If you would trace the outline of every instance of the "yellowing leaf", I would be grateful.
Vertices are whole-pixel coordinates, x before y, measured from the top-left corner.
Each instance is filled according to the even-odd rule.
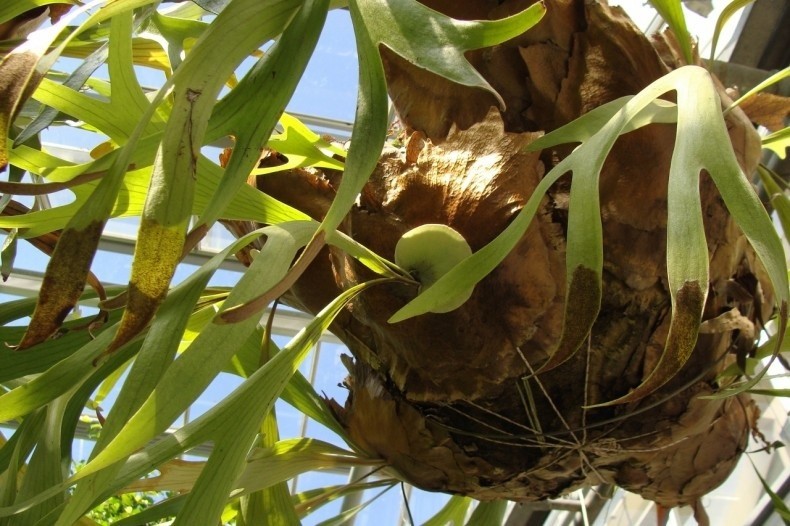
[[[787,148],[790,147],[790,127],[788,127],[765,136],[762,140],[763,148],[769,149],[782,159],[785,159],[787,155]]]

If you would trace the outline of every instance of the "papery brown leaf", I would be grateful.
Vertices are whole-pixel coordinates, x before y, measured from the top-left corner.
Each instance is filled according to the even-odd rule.
[[[698,185],[710,254],[710,278],[715,288],[708,295],[709,283],[686,283],[677,295],[675,322],[670,335],[671,301],[666,269],[667,185],[676,129],[664,125],[646,127],[619,137],[600,174],[600,195],[604,261],[602,306],[583,349],[552,370],[530,375],[559,346],[564,310],[584,310],[589,298],[567,292],[565,269],[569,193],[573,176],[561,178],[546,194],[529,229],[508,257],[477,285],[470,300],[454,312],[419,316],[394,325],[385,321],[418,292],[412,287],[394,283],[366,291],[331,326],[355,356],[346,383],[350,393],[344,405],[332,404],[339,418],[359,447],[385,458],[405,479],[425,489],[468,495],[480,499],[543,500],[602,483],[618,485],[668,507],[692,505],[727,478],[745,447],[756,416],[747,394],[724,400],[699,399],[718,390],[717,375],[734,361],[729,351],[755,343],[739,341],[750,322],[757,334],[771,311],[772,291],[752,249],[727,211],[711,178],[703,174]],[[391,97],[407,132],[420,131],[428,138],[423,146],[385,152],[344,225],[355,240],[388,258],[406,230],[425,223],[445,223],[461,233],[477,251],[512,221],[546,171],[565,157],[573,146],[527,155],[523,149],[543,132],[552,130],[605,103],[635,93],[679,65],[675,44],[668,35],[652,44],[619,8],[582,0],[546,0],[547,15],[534,30],[494,48],[468,54],[470,60],[508,104],[501,112],[485,92],[458,88],[383,51]],[[369,270],[334,248],[319,256],[282,299],[291,305],[317,312],[343,289],[370,278]],[[341,174],[292,171],[256,181],[261,190],[318,218],[326,211]],[[462,1],[426,0],[428,6],[464,19],[496,18],[525,7],[521,0]],[[753,173],[758,159],[760,138],[739,109],[726,116],[729,136],[744,173]],[[630,394],[634,403],[612,407],[589,407]],[[659,389],[639,401],[638,385],[651,385]],[[682,351],[660,361],[668,341]],[[719,316],[736,309],[748,320],[728,320]],[[587,331],[573,331],[576,346]]]
[[[43,75],[34,71],[40,57],[31,51],[24,52],[13,52],[6,56],[0,63],[0,171],[4,170],[8,163],[8,152],[7,147],[9,140],[8,134],[11,125],[22,104],[32,93]]]
[[[778,131],[784,128],[786,119],[790,116],[790,97],[782,96],[770,93],[758,93],[744,100],[739,106],[753,123],[763,126],[772,132]]]

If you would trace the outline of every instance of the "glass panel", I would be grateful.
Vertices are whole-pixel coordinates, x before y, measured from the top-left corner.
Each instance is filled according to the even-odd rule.
[[[358,71],[356,47],[349,12],[345,10],[334,10],[329,13],[324,30],[317,44],[315,52],[308,64],[305,74],[286,111],[322,116],[326,118],[349,122],[353,120],[356,104]]]

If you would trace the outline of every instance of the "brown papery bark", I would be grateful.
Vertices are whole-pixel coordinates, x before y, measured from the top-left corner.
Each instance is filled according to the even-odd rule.
[[[727,477],[744,448],[759,412],[746,394],[720,401],[698,398],[717,390],[716,376],[731,360],[731,350],[750,351],[762,320],[770,314],[770,293],[750,247],[727,212],[711,180],[703,174],[700,189],[710,256],[710,290],[705,310],[705,328],[688,363],[660,390],[635,404],[583,409],[625,395],[648,376],[664,349],[670,318],[670,301],[666,276],[666,190],[675,127],[655,124],[620,138],[604,167],[600,184],[605,262],[602,309],[587,343],[572,359],[555,370],[532,376],[559,342],[565,298],[565,258],[569,178],[562,178],[543,199],[534,222],[509,256],[477,286],[470,300],[455,312],[423,315],[394,325],[386,320],[416,295],[418,289],[402,284],[379,286],[364,293],[341,314],[333,328],[355,357],[349,361],[348,400],[333,403],[339,418],[360,447],[387,460],[402,477],[419,487],[487,499],[540,500],[601,483],[615,484],[666,506],[693,504]],[[537,28],[506,44],[468,54],[471,62],[503,96],[508,107],[500,112],[489,93],[454,85],[383,50],[391,95],[407,131],[406,148],[387,150],[342,229],[383,256],[392,259],[396,242],[404,232],[424,223],[445,223],[459,231],[476,251],[502,231],[522,207],[544,174],[570,151],[570,147],[525,154],[524,147],[541,135],[610,100],[635,93],[680,64],[671,37],[651,42],[618,10],[597,2],[547,1],[548,14]],[[370,278],[368,270],[334,248],[323,253],[286,298],[296,306],[315,312],[348,286]],[[341,175],[299,170],[258,178],[260,189],[320,219],[331,201]],[[528,2],[435,1],[426,3],[457,18],[497,18],[527,7]],[[754,172],[760,145],[749,122],[738,109],[726,117],[735,149],[746,174]]]

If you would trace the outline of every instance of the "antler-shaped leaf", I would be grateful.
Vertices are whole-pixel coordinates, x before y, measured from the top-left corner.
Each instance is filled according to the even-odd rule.
[[[426,7],[413,0],[356,0],[349,3],[360,60],[360,84],[356,116],[342,183],[322,225],[328,234],[328,241],[332,241],[332,234],[354,202],[375,166],[386,136],[388,111],[383,67],[378,49],[380,45],[386,46],[410,62],[463,85],[480,87],[494,94],[501,103],[502,99],[464,57],[466,51],[498,44],[525,32],[539,21],[545,12],[545,6],[540,2],[513,16],[493,21],[463,21],[455,20]]]
[[[292,95],[313,52],[327,15],[328,0],[311,0],[304,3],[272,49],[253,68],[235,88],[218,103],[210,123],[211,128],[209,136],[219,134],[234,135],[235,144],[219,187],[199,219],[193,231],[204,233],[218,219],[239,189],[244,186],[251,171],[255,168],[260,156],[260,149],[269,139],[276,124]]]
[[[721,102],[708,72],[698,67],[685,67],[658,80],[652,86],[657,92],[656,97],[670,90],[676,90],[678,102],[678,127],[670,174],[668,198],[667,267],[673,311],[666,347],[661,358],[648,378],[631,393],[605,405],[629,402],[643,398],[672,378],[689,357],[695,345],[708,287],[708,257],[699,199],[699,173],[704,170],[711,175],[730,213],[749,241],[767,271],[773,286],[779,311],[779,332],[783,335],[787,320],[787,305],[790,295],[783,247],[770,219],[750,183],[742,172],[733,151],[722,115]],[[729,395],[751,387],[745,385],[737,390],[730,390]],[[764,371],[747,384],[757,381]]]
[[[19,345],[21,349],[35,345],[53,334],[76,302],[81,293],[105,223],[113,207],[127,167],[126,160],[120,159],[110,170],[87,200],[81,205],[79,210],[68,222],[48,264],[39,296],[39,300],[28,329]],[[149,119],[143,118],[140,125],[130,114],[136,112],[139,119],[144,111],[150,111],[148,104],[135,77],[129,57],[132,22],[132,13],[128,10],[117,12],[111,24],[112,42],[110,46],[110,73],[113,84],[110,106],[123,106],[118,119],[126,124],[126,130],[118,129],[116,140],[123,140],[141,132]],[[67,88],[62,88],[76,98],[80,95]],[[69,94],[63,92],[62,96],[68,99]],[[86,112],[98,109],[91,106]]]
[[[412,0],[356,0],[349,3],[356,39],[360,70],[359,74],[360,84],[351,142],[345,164],[344,175],[335,197],[319,229],[326,233],[326,242],[334,244],[338,235],[336,229],[352,206],[376,165],[386,137],[388,108],[385,77],[378,47],[383,45],[391,49],[409,61],[456,82],[485,89],[501,98],[463,56],[466,51],[500,43],[520,35],[538,22],[545,12],[545,6],[540,2],[518,14],[496,21],[458,21],[432,10]],[[305,253],[318,254],[317,249]],[[265,294],[255,300],[261,302]]]
[[[266,41],[278,35],[291,18],[297,6],[295,0],[273,0],[265,2],[254,0],[236,0],[228,5],[201,37],[172,78],[174,103],[155,161],[149,189],[143,210],[131,273],[128,306],[116,337],[110,346],[110,352],[135,335],[150,321],[168,290],[172,276],[184,250],[186,229],[192,212],[200,152],[210,116],[221,88],[240,61]]]
[[[687,360],[694,348],[708,287],[708,254],[701,214],[698,179],[702,169],[710,173],[728,209],[750,242],[769,275],[776,293],[784,330],[789,290],[782,245],[765,210],[738,165],[723,121],[721,104],[709,73],[697,66],[685,66],[659,79],[632,98],[614,101],[539,139],[528,146],[532,151],[569,141],[584,142],[543,178],[521,211],[506,229],[490,243],[462,262],[391,317],[391,323],[427,312],[454,291],[474,286],[503,260],[526,231],[545,192],[565,173],[573,172],[569,210],[568,242],[566,263],[568,283],[563,330],[560,343],[544,369],[558,366],[572,356],[587,336],[598,313],[601,290],[602,239],[598,195],[598,178],[605,159],[618,136],[652,122],[679,122],[670,175],[667,236],[668,270],[673,309],[670,333],[665,351],[654,372],[634,392],[604,405],[633,401],[645,396],[667,382]],[[670,90],[678,93],[678,107],[658,99]],[[612,118],[596,132],[592,131],[609,114]]]

